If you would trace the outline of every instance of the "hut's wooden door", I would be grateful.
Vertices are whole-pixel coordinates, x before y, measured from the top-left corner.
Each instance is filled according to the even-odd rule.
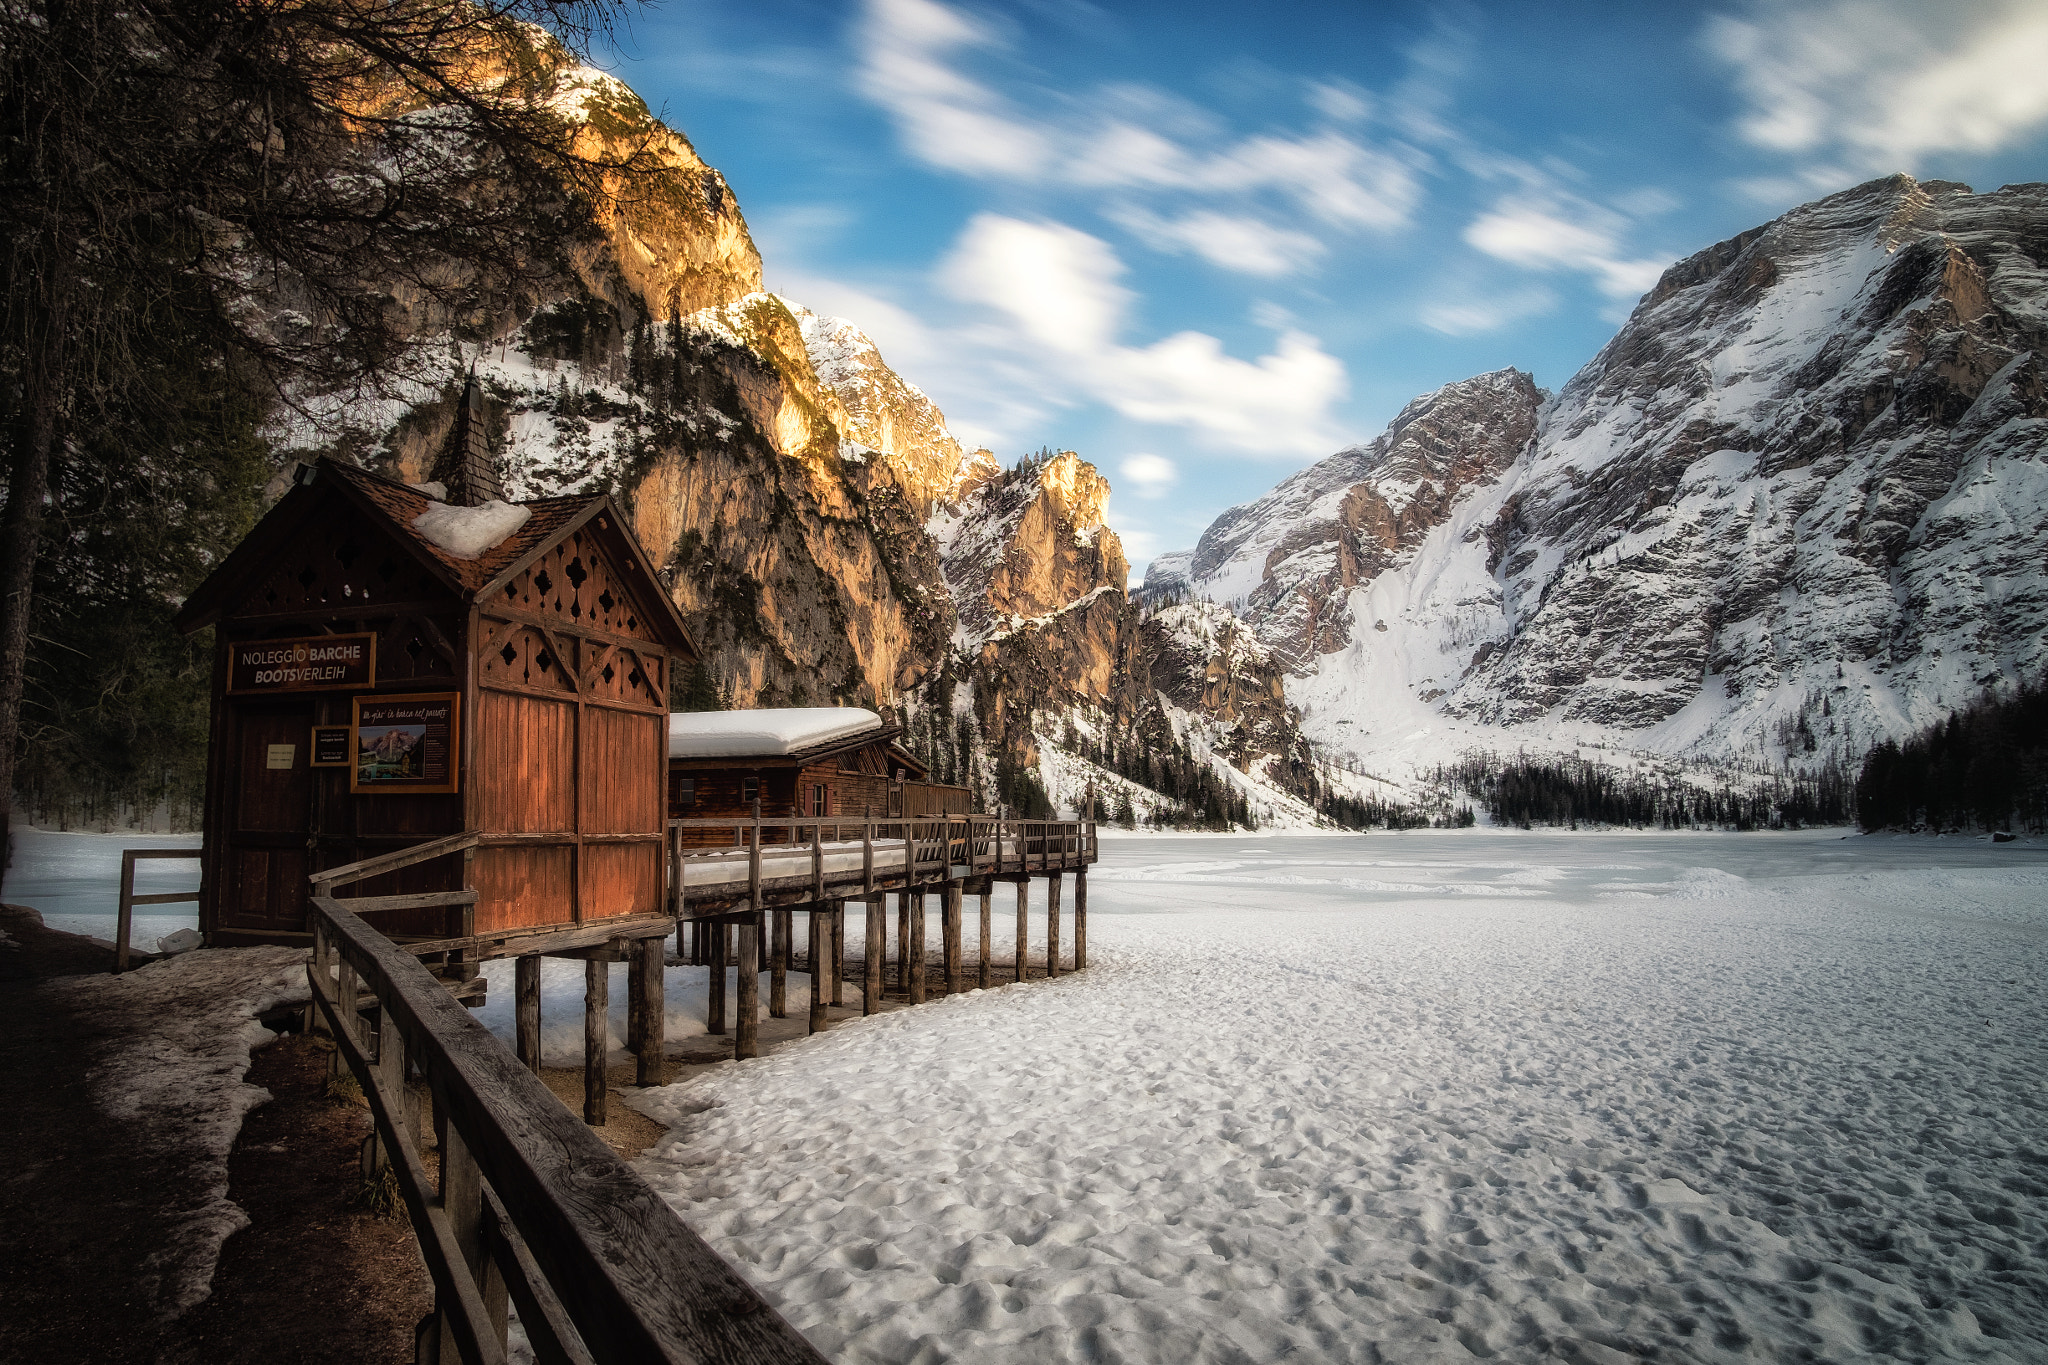
[[[302,931],[307,892],[308,844],[313,786],[309,747],[313,717],[311,700],[302,698],[269,702],[242,702],[233,707],[233,792],[225,807],[229,820],[225,894],[219,900],[221,918],[217,928],[228,930]]]

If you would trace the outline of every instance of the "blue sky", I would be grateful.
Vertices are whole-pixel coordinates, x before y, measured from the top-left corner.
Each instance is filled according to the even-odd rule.
[[[1042,446],[1077,449],[1113,480],[1112,519],[1139,571],[1152,554],[1188,546],[1216,514],[1342,446],[1371,438],[1412,397],[1471,374],[1514,365],[1554,390],[1595,353],[1668,263],[1829,191],[1897,170],[1977,187],[2048,178],[2048,5],[2038,0],[1830,0],[1793,4],[1123,4],[668,0],[639,14],[606,61],[727,175],[762,250],[769,288],[865,328],[897,371],[933,396],[960,437],[1010,460]]]

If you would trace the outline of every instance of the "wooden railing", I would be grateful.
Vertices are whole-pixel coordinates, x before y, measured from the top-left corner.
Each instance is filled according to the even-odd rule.
[[[204,850],[191,848],[170,848],[166,849],[123,849],[113,973],[124,973],[128,966],[134,906],[199,901],[201,892],[134,894],[135,863],[137,859],[194,859],[202,857]]]
[[[436,1316],[421,1358],[492,1365],[505,1360],[508,1300],[540,1362],[820,1362],[824,1359],[416,961],[337,900],[324,892],[310,898],[315,951],[309,970],[314,999],[371,1106],[380,1148],[396,1178],[436,1290]],[[419,1122],[407,1101],[409,1077],[415,1074],[426,1083],[440,1156],[439,1183],[431,1182],[421,1156]],[[359,1006],[365,992],[373,999],[367,1015]]]
[[[921,818],[852,819],[746,816],[668,820],[669,913],[686,917],[690,901],[723,905],[742,899],[758,907],[766,894],[791,902],[868,894],[884,887],[927,884],[959,877],[1025,875],[1085,869],[1099,854],[1094,821],[1027,821],[994,816],[956,815]],[[691,889],[687,870],[708,862],[732,864],[745,860],[746,879],[734,877]],[[809,871],[770,877],[762,874],[764,856],[782,858],[809,852]],[[835,858],[856,843],[863,850],[860,870],[826,869],[827,844]],[[724,836],[705,848],[702,836],[685,844],[687,832],[717,832]],[[888,849],[887,865],[877,864],[877,848]]]

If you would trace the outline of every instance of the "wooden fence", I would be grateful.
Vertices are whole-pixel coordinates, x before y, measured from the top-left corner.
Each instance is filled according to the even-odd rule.
[[[330,895],[314,894],[309,912],[316,945],[309,972],[315,1002],[369,1102],[382,1157],[394,1173],[436,1290],[436,1319],[420,1352],[422,1360],[494,1365],[506,1359],[508,1300],[542,1365],[575,1362],[823,1362],[818,1354],[416,960]],[[414,1074],[428,1090],[440,1161],[439,1183],[430,1181],[422,1156],[419,1112],[409,1101]]]
[[[183,848],[123,849],[117,920],[115,962],[112,970],[116,975],[128,969],[134,907],[139,905],[164,904],[199,901],[201,892],[135,894],[134,889],[135,862],[139,859],[197,859],[203,856],[203,849]]]

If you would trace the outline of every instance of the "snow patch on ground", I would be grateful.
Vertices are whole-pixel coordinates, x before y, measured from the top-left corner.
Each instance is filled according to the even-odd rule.
[[[2048,972],[2048,858],[2042,851],[1821,835],[1576,835],[1422,831],[1364,836],[1111,838],[1091,883],[1090,970],[872,1018],[632,1100],[674,1130],[638,1169],[828,1355],[843,1362],[925,1359],[1166,1361],[1564,1359],[2040,1359],[2048,1349],[2048,1193],[2040,1177],[2048,1061],[2037,1039]]]

